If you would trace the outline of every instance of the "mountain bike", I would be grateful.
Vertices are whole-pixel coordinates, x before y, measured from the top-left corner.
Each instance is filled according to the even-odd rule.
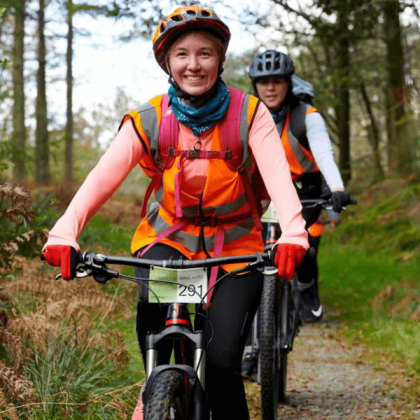
[[[103,285],[113,278],[120,278],[141,284],[146,280],[149,291],[149,302],[154,301],[168,306],[167,317],[160,331],[149,333],[146,337],[146,358],[145,362],[146,382],[141,396],[144,408],[143,419],[148,420],[209,420],[209,411],[206,404],[205,377],[206,343],[203,331],[193,329],[188,304],[204,304],[209,291],[207,287],[207,269],[216,266],[240,263],[249,263],[244,267],[230,271],[227,275],[237,274],[254,269],[262,271],[264,280],[271,283],[276,283],[277,269],[270,268],[273,254],[269,251],[264,253],[197,260],[176,259],[162,260],[115,256],[86,252],[78,253],[79,264],[76,277],[81,278],[90,276]],[[137,278],[109,268],[108,264],[150,268],[150,277],[146,279]],[[159,344],[164,342],[171,344],[173,351],[171,360],[166,364],[158,364]],[[217,282],[223,281],[223,275]]]
[[[286,398],[288,355],[292,350],[294,341],[299,332],[299,328],[302,324],[299,313],[301,303],[297,283],[297,275],[293,281],[279,280],[274,277],[264,278],[264,283],[260,306],[251,329],[252,335],[250,353],[258,356],[257,379],[261,386],[261,407],[263,420],[277,420],[277,410],[278,404],[284,402]],[[328,210],[333,208],[329,197],[319,199],[301,199],[303,208],[319,207]],[[276,230],[272,229],[272,234],[268,235],[266,243],[271,247],[278,239],[275,235]],[[278,223],[275,215],[271,215],[265,219],[271,223]],[[357,204],[356,200],[352,199],[350,204]],[[307,252],[316,252],[311,247]]]

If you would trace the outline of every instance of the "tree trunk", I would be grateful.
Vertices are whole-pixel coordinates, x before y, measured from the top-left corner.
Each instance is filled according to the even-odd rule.
[[[388,110],[390,123],[388,133],[388,160],[390,171],[403,175],[411,174],[414,154],[413,155],[411,136],[408,129],[408,119],[405,107],[408,97],[404,77],[404,61],[401,31],[399,16],[400,10],[399,0],[390,0],[383,3],[385,41],[387,48],[388,80]]]
[[[12,70],[13,94],[13,103],[12,116],[13,120],[12,151],[13,156],[12,158],[14,167],[13,174],[15,182],[22,181],[27,174],[25,163],[26,149],[25,107],[24,80],[24,33],[25,11],[25,0],[17,0],[15,4],[14,13],[15,20],[14,23],[14,37],[12,59],[13,63]]]
[[[73,83],[72,67],[73,49],[73,7],[72,0],[68,0],[67,4],[68,14],[67,22],[68,24],[67,49],[66,57],[67,63],[67,74],[66,78],[67,90],[67,118],[65,132],[65,181],[72,181],[73,177],[73,112],[72,105]]]
[[[38,25],[38,61],[37,84],[36,111],[35,155],[35,179],[37,183],[46,184],[50,182],[49,153],[48,122],[47,113],[46,82],[46,56],[45,37],[44,33],[45,27],[45,4],[44,0],[39,0]]]
[[[379,130],[373,112],[370,99],[369,99],[364,82],[362,81],[360,84],[360,89],[365,106],[370,119],[369,142],[371,144],[373,155],[373,176],[376,181],[384,177],[384,172],[382,168],[380,152],[379,148],[380,142]]]
[[[349,87],[350,61],[349,40],[345,34],[347,34],[347,28],[348,24],[346,15],[342,13],[338,13],[338,20],[339,28],[343,28],[340,38],[337,44],[337,59],[339,74],[338,90],[339,100],[339,108],[337,118],[339,137],[339,168],[345,185],[350,181],[351,177],[350,133],[350,98]]]

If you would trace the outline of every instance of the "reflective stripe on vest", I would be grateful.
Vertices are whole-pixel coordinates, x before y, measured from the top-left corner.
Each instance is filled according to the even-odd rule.
[[[200,240],[198,240],[197,236],[179,229],[169,235],[168,239],[174,241],[188,249],[195,252],[204,251]],[[230,228],[225,230],[224,244],[226,245],[236,241],[242,238],[244,229],[250,229],[254,226],[252,218],[248,218],[241,222],[241,226],[235,225]],[[171,226],[160,214],[159,209],[155,209],[152,213],[148,215],[147,221],[153,228],[156,234],[160,235],[166,232]],[[205,235],[204,239],[205,245],[207,251],[213,251],[215,247],[217,232],[215,229],[214,233]],[[191,220],[186,220],[186,224],[191,223]],[[186,219],[179,219],[183,221]]]
[[[182,160],[188,157],[182,153],[174,158],[170,168],[162,169],[164,159],[159,134],[163,118],[172,117],[170,108],[163,109],[164,95],[159,96],[141,107],[141,114],[135,110],[125,116],[123,122],[131,120],[142,143],[146,143],[145,149],[149,152],[140,163],[146,174],[153,177],[161,171],[163,182],[155,184],[155,196],[160,204],[159,209],[150,213],[139,226],[132,240],[132,252],[159,241],[177,249],[189,258],[206,258],[201,249],[200,226],[187,219],[186,224],[180,223],[187,218],[202,216],[213,218],[217,223],[211,227],[204,227],[204,242],[208,250],[227,255],[223,252],[248,253],[260,252],[263,247],[261,235],[250,215],[249,201],[242,178],[250,173],[255,167],[254,161],[248,150],[248,134],[250,125],[258,104],[258,98],[232,90],[231,102],[226,117],[231,119],[231,124],[217,123],[213,129],[211,151],[221,151],[222,136],[231,139],[232,148],[239,155],[231,161],[220,158],[210,159],[208,172],[210,181],[206,181],[201,202],[199,198],[188,194],[188,186],[182,186],[182,177],[180,177],[180,196],[182,204],[182,217],[177,217],[174,202],[175,193],[174,184],[175,177],[182,169]],[[177,120],[171,130],[179,128]],[[242,99],[242,105],[238,106],[238,98]],[[167,237],[162,237],[165,231],[169,232]],[[150,166],[155,160],[155,168]],[[229,164],[235,167],[229,170]],[[172,226],[177,226],[175,232]],[[224,148],[229,149],[225,143]],[[237,171],[239,165],[241,172]]]
[[[282,131],[281,138],[286,154],[293,180],[297,180],[302,174],[307,173],[318,172],[319,169],[310,150],[303,147],[291,131],[290,124],[291,113],[290,110],[287,114],[285,123]],[[317,112],[316,108],[307,105],[306,115]]]
[[[159,171],[154,156],[156,152],[159,134],[159,128],[161,120],[160,106],[163,94],[152,99],[148,102],[140,106],[139,110],[134,110],[125,115],[120,125],[119,130],[125,122],[130,120],[139,140],[142,143],[143,149],[147,152],[139,164],[148,177],[152,177]],[[143,120],[148,123],[143,124]]]
[[[208,207],[200,207],[199,205],[186,207],[182,207],[182,217],[195,217],[201,215],[211,215],[214,217],[218,217],[229,216],[234,213],[241,209],[247,202],[247,198],[245,194],[243,194],[234,201],[216,206]],[[163,194],[163,187],[161,186],[155,195],[158,202],[161,202]]]

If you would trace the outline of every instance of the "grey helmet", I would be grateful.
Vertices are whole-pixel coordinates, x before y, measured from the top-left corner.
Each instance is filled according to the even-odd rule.
[[[294,73],[295,70],[293,60],[285,54],[272,49],[270,49],[254,57],[249,68],[249,77],[252,81],[256,81],[261,78],[271,76],[281,76],[290,78]]]

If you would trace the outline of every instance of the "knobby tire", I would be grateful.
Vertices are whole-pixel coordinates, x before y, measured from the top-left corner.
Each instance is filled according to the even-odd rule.
[[[279,344],[289,343],[289,336],[293,328],[291,313],[292,308],[291,307],[292,302],[291,299],[291,283],[282,284],[282,291],[280,301],[280,316],[279,323],[282,323],[279,327],[281,338]],[[286,397],[287,373],[288,351],[281,348],[280,345],[279,365],[278,402],[284,402]]]
[[[261,381],[261,400],[262,420],[277,420],[277,410],[279,395],[279,386],[280,378],[278,349],[279,329],[278,302],[280,282],[276,279],[269,278],[264,281],[263,289],[260,307],[260,357],[259,361],[260,365]]]
[[[147,417],[145,420],[188,420],[190,402],[188,392],[188,383],[185,378],[185,374],[176,370],[166,370],[159,374],[155,379],[152,386],[147,403],[147,409],[146,407]]]

